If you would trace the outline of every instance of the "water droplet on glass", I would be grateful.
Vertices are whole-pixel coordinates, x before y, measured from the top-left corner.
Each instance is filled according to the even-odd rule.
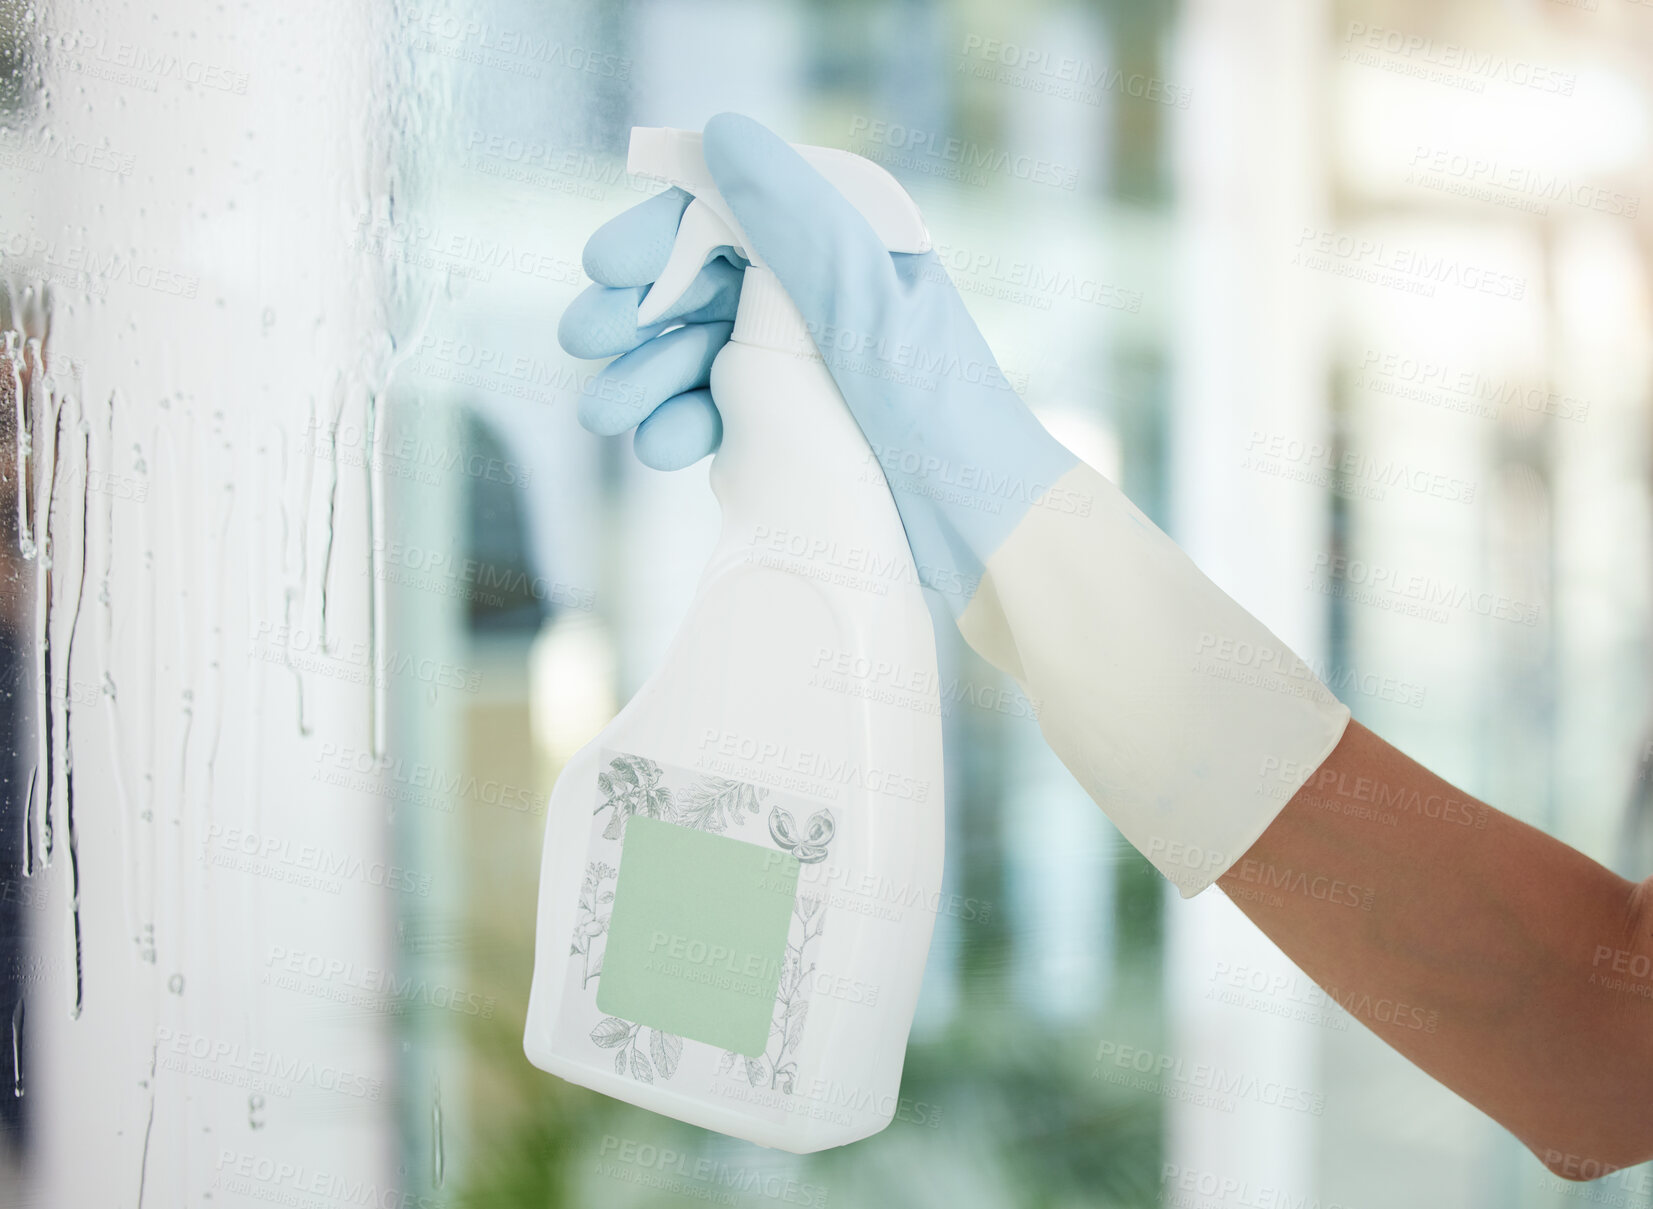
[[[445,1161],[443,1131],[443,1118],[440,1083],[439,1078],[433,1081],[432,1118],[432,1186],[440,1190],[443,1186],[445,1181]]]
[[[25,1093],[22,1059],[22,1049],[25,1009],[25,1001],[20,997],[14,1006],[11,1016],[11,1048],[13,1068],[13,1093],[15,1098],[22,1098]]]

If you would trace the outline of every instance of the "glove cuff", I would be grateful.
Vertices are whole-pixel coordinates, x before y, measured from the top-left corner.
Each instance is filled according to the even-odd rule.
[[[1336,746],[1351,716],[1304,662],[1199,571],[1193,561],[1101,475],[1081,463],[1058,482],[1062,499],[1086,504],[1064,510],[1034,507],[988,560],[981,586],[958,620],[962,634],[980,654],[1019,680],[1031,699],[1041,702],[1040,724],[1052,748],[1121,831],[1188,898],[1210,885],[1241,857]]]

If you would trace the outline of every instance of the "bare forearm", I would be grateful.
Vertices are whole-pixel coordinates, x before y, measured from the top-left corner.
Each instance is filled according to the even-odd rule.
[[[1560,1174],[1589,1177],[1653,1157],[1653,907],[1653,880],[1637,888],[1568,846],[1463,794],[1354,722],[1341,743],[1252,848],[1219,882],[1225,893],[1313,979],[1394,1048],[1504,1125]]]

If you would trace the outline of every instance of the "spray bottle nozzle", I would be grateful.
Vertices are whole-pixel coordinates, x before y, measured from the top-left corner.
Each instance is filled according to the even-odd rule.
[[[722,217],[697,196],[684,211],[668,262],[639,306],[638,326],[646,326],[657,321],[684,293],[715,250],[728,246],[733,254],[751,260],[740,237]]]
[[[706,168],[700,133],[669,128],[633,127],[627,165],[630,174],[659,180],[681,188],[695,198],[684,212],[668,263],[639,306],[638,322],[641,327],[655,322],[679,299],[712,254],[724,246],[756,267],[762,267]],[[793,144],[795,150],[866,217],[888,251],[914,253],[930,250],[931,240],[916,205],[890,173],[872,161],[844,150]]]

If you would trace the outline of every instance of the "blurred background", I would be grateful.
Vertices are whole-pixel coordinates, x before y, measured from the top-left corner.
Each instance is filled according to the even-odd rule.
[[[566,358],[553,338],[590,230],[653,190],[623,172],[632,124],[698,127],[719,110],[744,110],[793,140],[848,148],[883,163],[919,201],[948,268],[1011,380],[1051,429],[1119,485],[1223,586],[1310,661],[1362,721],[1460,786],[1638,879],[1653,872],[1648,715],[1650,522],[1653,7],[1635,0],[984,3],[979,0],[748,0],[248,6],[0,0],[0,535],[5,758],[0,777],[0,1201],[13,1206],[1097,1206],[1653,1206],[1653,1167],[1569,1186],[1311,984],[1215,891],[1183,903],[1119,837],[1040,741],[1035,705],[970,653],[938,612],[947,759],[948,869],[895,1124],[854,1147],[801,1158],[760,1149],[637,1110],[543,1075],[521,1056],[545,799],[562,765],[646,679],[675,630],[717,530],[705,465],[662,476],[575,423],[597,366]],[[1186,1071],[1202,1065],[1306,1095],[1203,1094]]]

